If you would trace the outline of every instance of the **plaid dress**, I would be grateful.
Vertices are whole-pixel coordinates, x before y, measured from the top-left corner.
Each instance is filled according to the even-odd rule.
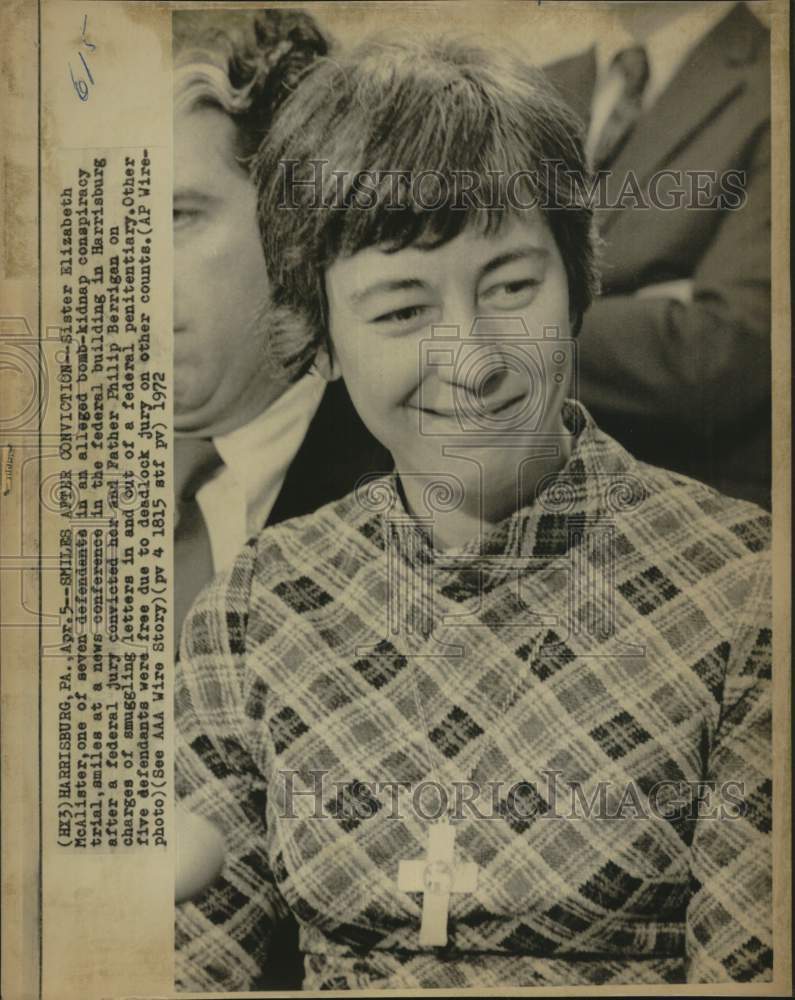
[[[177,908],[177,982],[180,989],[226,991],[256,989],[274,923],[292,913],[299,923],[306,989],[539,986],[768,980],[771,976],[770,524],[766,513],[690,480],[638,462],[598,429],[584,410],[569,403],[564,415],[579,436],[563,470],[541,482],[534,501],[456,552],[435,550],[430,524],[407,517],[395,478],[387,476],[318,511],[263,531],[198,599],[184,629],[176,689],[178,793],[187,809],[209,818],[226,836],[224,872],[198,899]],[[429,825],[444,803],[456,832],[455,862],[478,864],[476,888],[450,895],[447,945],[422,948],[418,937],[424,894],[398,888],[399,862],[426,856]]]

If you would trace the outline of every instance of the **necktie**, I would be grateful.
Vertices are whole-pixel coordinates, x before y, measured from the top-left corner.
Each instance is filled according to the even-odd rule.
[[[623,88],[618,100],[611,111],[599,136],[593,154],[593,165],[596,170],[602,169],[613,161],[628,138],[642,112],[642,98],[649,76],[649,66],[645,50],[641,45],[622,50],[615,56],[614,63],[620,70],[623,76]]]
[[[175,652],[178,647],[179,638],[185,615],[201,589],[213,576],[212,555],[208,530],[196,497],[201,486],[211,478],[221,463],[221,459],[211,440],[178,437],[175,442],[174,472],[175,476],[175,495],[177,501],[174,554],[175,571],[174,606]]]

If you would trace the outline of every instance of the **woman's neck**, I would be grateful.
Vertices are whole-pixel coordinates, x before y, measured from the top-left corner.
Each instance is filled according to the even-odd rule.
[[[401,469],[397,469],[404,501],[408,512],[415,517],[432,517],[434,547],[438,550],[458,549],[478,538],[519,509],[533,502],[539,484],[544,478],[561,470],[569,460],[574,445],[574,435],[566,431],[551,444],[539,445],[515,453],[514,479],[505,475],[503,452],[498,475],[489,461],[489,453],[494,454],[495,448],[462,448],[459,455],[445,454],[445,473],[438,476],[413,474],[401,476]],[[434,484],[450,485],[452,479],[460,495],[448,503],[449,497],[430,507],[429,499],[435,495]],[[460,465],[451,465],[456,458],[460,458]],[[514,450],[506,447],[509,454]]]

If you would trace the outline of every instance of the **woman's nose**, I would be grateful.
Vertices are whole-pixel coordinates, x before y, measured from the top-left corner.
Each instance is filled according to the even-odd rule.
[[[509,373],[508,367],[499,356],[494,356],[484,363],[477,384],[472,387],[472,391],[483,401],[487,400],[493,395],[499,392]]]
[[[464,389],[484,402],[499,394],[512,375],[521,375],[524,366],[518,363],[517,351],[521,354],[524,346],[523,329],[513,328],[506,317],[491,318],[478,316],[474,312],[466,317],[467,326],[460,328],[458,351],[452,379],[458,387]]]

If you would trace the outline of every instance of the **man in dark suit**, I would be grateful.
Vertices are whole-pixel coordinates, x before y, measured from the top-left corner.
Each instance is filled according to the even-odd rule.
[[[547,68],[548,76],[588,125],[587,146],[594,168],[609,171],[597,220],[603,241],[603,294],[586,314],[580,341],[579,394],[601,425],[641,458],[707,482],[723,492],[769,506],[771,453],[770,148],[770,83],[769,32],[743,4],[656,3],[618,8],[625,35]],[[626,177],[633,172],[646,207],[637,207]]]
[[[313,60],[327,52],[327,42],[310,16],[298,10],[227,11],[178,11],[174,17],[174,383],[175,457],[175,646],[187,608],[212,575],[229,565],[248,537],[266,525],[305,514],[351,491],[362,474],[392,468],[391,458],[364,428],[341,381],[335,380],[329,357],[314,354],[299,324],[272,304],[258,225],[255,190],[247,167],[275,112]],[[272,951],[275,960],[262,973],[262,989],[300,989],[303,971],[295,923],[281,922]]]
[[[312,61],[327,52],[327,42],[310,16],[300,11],[257,11],[192,11],[175,14],[174,219],[175,279],[174,283],[175,491],[176,495],[175,566],[176,631],[200,588],[231,562],[248,537],[268,524],[306,513],[350,491],[361,474],[390,467],[389,459],[359,421],[342,383],[333,381],[328,358],[314,357],[299,325],[272,304],[257,220],[255,191],[247,166],[275,113]]]

